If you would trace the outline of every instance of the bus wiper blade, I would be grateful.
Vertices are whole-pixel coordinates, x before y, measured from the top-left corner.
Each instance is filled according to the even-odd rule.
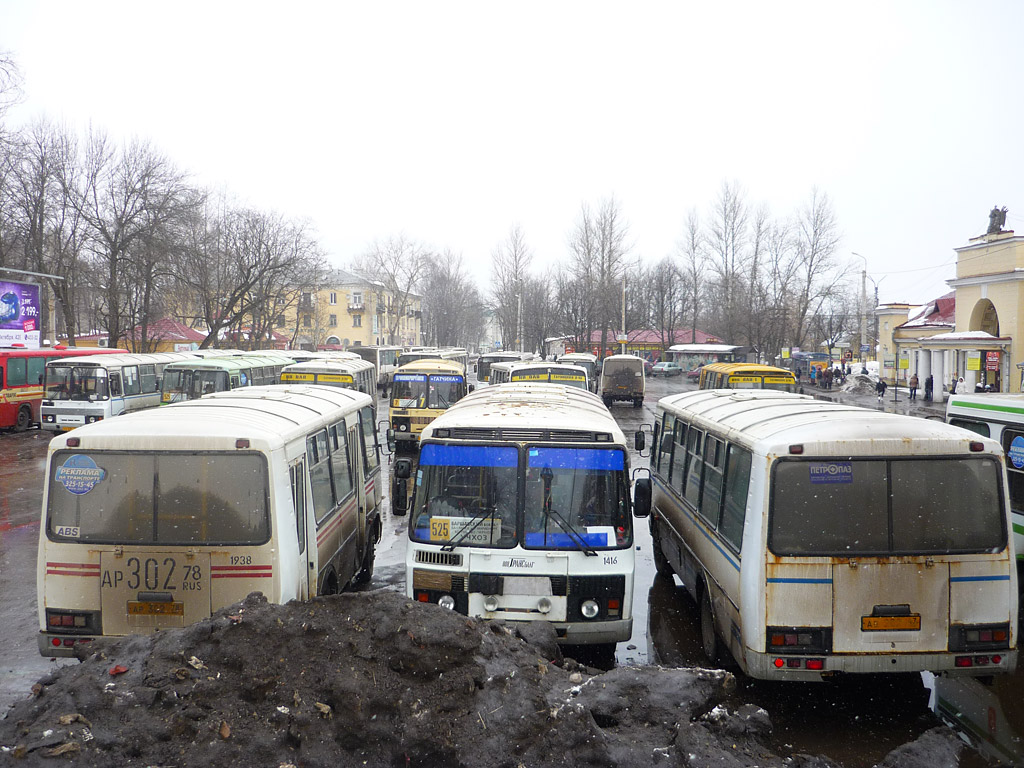
[[[441,547],[441,551],[446,552],[451,552],[455,547],[460,545],[480,524],[483,520],[488,519],[487,515],[493,510],[482,506],[477,514],[469,510],[462,509],[463,512],[469,511],[474,520],[472,524],[468,526],[454,539],[449,540],[449,542]]]
[[[561,514],[552,508],[549,508],[546,512],[549,518],[554,519],[555,521],[576,545],[576,548],[588,556],[597,556],[596,550],[588,545],[581,535],[564,518]]]

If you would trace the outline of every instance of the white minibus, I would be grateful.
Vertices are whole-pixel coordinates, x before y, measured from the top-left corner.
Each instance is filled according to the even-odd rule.
[[[503,362],[491,364],[490,384],[498,384],[519,381],[528,381],[554,383],[590,391],[588,375],[586,369],[576,365],[551,362]]]
[[[772,390],[699,390],[663,398],[658,404],[652,465],[654,480],[651,522],[656,566],[661,574],[677,574],[698,605],[704,650],[712,660],[725,650],[745,674],[759,679],[820,680],[844,673],[933,672],[938,674],[987,676],[1014,670],[1017,659],[1017,590],[1003,454],[996,442],[944,423],[875,411]]]
[[[591,353],[577,352],[573,352],[564,354],[558,357],[556,362],[582,366],[587,370],[590,390],[596,393],[599,379],[600,369],[597,356]]]
[[[376,396],[377,376],[373,364],[354,355],[352,359],[330,359],[312,360],[285,366],[280,373],[281,384],[305,383],[348,388]]]
[[[144,633],[197,622],[259,590],[273,603],[338,592],[349,584],[369,581],[374,566],[374,546],[380,536],[380,463],[370,396],[350,390],[318,386],[271,386],[233,390],[103,421],[52,438],[47,458],[37,566],[39,649],[43,656],[73,656],[78,645],[97,637]]]
[[[629,452],[623,433],[599,398],[590,393],[553,384],[510,383],[486,388],[463,398],[425,427],[421,435],[408,530],[406,593],[416,601],[436,603],[469,616],[520,622],[541,621],[553,623],[559,643],[593,645],[598,655],[613,656],[615,644],[631,637],[634,566],[632,515],[644,516],[649,509],[650,479],[637,480],[636,503],[631,502]],[[405,485],[399,482],[393,501],[394,514],[405,514]],[[396,460],[395,474],[400,480],[410,475],[411,459]]]
[[[382,389],[390,387],[391,378],[396,367],[398,355],[402,352],[402,348],[395,346],[369,345],[356,345],[348,347],[347,351],[354,354],[375,365],[378,377],[377,386]]]
[[[164,368],[176,362],[202,360],[191,352],[179,353],[163,353],[95,355],[57,359],[47,364],[45,391],[40,410],[41,428],[54,432],[64,431],[122,414],[159,405],[161,401],[161,386]]]

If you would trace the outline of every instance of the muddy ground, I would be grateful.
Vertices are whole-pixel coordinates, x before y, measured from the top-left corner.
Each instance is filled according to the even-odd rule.
[[[718,670],[619,667],[603,673],[563,657],[548,624],[513,626],[474,620],[432,605],[419,605],[389,590],[318,598],[310,602],[271,606],[258,594],[192,627],[97,643],[81,664],[61,668],[34,686],[32,698],[14,705],[0,723],[1,762],[13,765],[138,766],[452,766],[510,768],[541,766],[835,766],[826,756],[776,755],[766,747],[771,729],[770,714],[749,704],[734,712],[723,706],[735,682],[731,674]],[[961,746],[948,730],[936,729],[891,753],[882,765],[929,768],[957,765]]]

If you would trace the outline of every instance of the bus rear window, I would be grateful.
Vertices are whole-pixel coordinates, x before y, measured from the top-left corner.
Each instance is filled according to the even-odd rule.
[[[961,553],[1001,550],[1007,539],[997,462],[989,458],[937,458],[933,459],[780,461],[776,464],[772,482],[769,547],[775,555],[819,555],[828,556]]]
[[[52,539],[85,542],[184,545],[262,544],[270,538],[266,461],[261,455],[240,453],[85,453],[62,451],[53,456],[48,481],[47,532]]]

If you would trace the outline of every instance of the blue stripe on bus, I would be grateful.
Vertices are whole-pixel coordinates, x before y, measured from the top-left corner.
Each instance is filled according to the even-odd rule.
[[[734,568],[739,573],[740,567],[739,563],[734,560],[730,553],[725,550],[701,525],[698,525],[696,520],[685,504],[680,503],[680,508],[685,516],[691,521],[704,536]],[[656,478],[656,483],[665,487],[663,483],[659,483]]]
[[[419,466],[440,465],[438,466],[507,467],[514,468],[518,466],[518,449],[514,447],[498,446],[473,446],[427,443],[422,446],[419,459]]]
[[[955,576],[950,578],[950,582],[972,582],[995,581],[1009,581],[1010,577],[1008,573],[1003,575],[981,576]]]
[[[795,577],[789,578],[771,577],[767,579],[767,583],[788,583],[811,584],[832,584],[833,580],[830,578],[801,578]]]
[[[548,467],[560,469],[617,471],[624,469],[624,454],[621,449],[577,448],[554,448],[530,447],[528,459],[530,468],[543,468]]]

